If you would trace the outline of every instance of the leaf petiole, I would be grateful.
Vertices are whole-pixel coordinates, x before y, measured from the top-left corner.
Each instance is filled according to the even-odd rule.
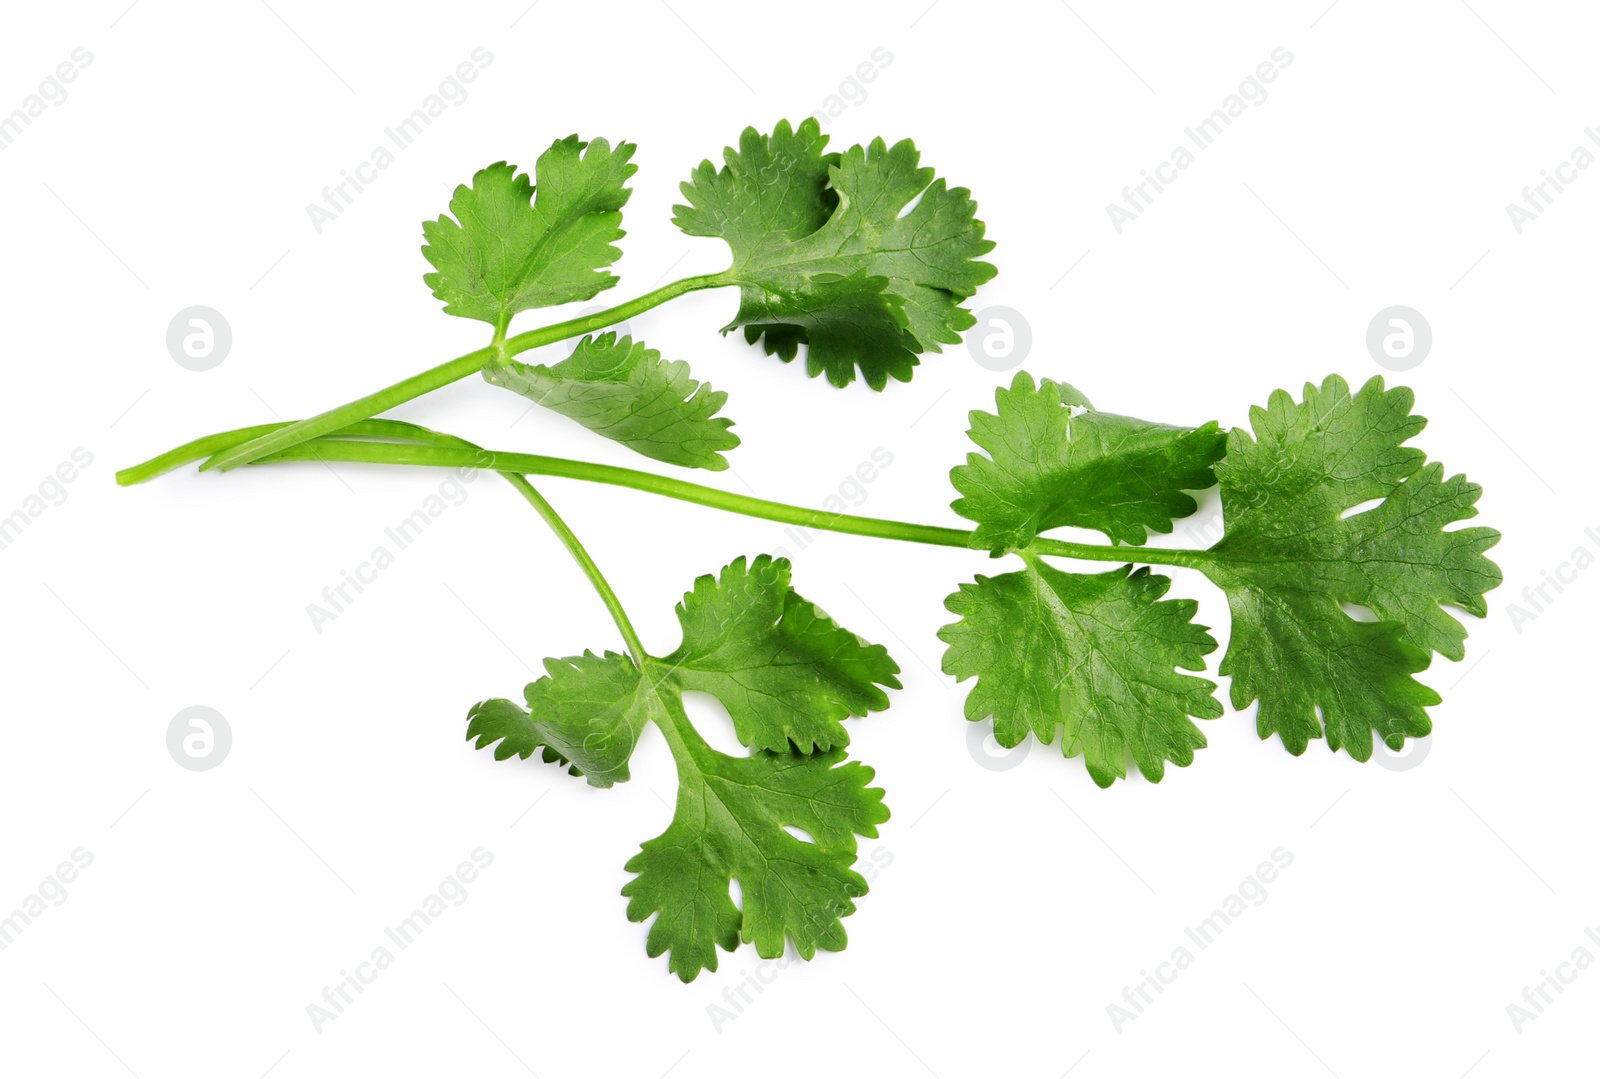
[[[363,397],[304,420],[289,424],[225,449],[201,465],[201,470],[227,470],[252,462],[308,440],[340,430],[474,374],[493,361],[501,361],[534,348],[587,334],[636,316],[670,300],[693,291],[738,283],[724,272],[684,278],[601,312],[504,337],[504,326],[498,328],[493,343],[453,359]]]
[[[586,576],[606,607],[623,639],[636,667],[643,671],[648,657],[640,639],[614,590],[575,534],[549,503],[528,481],[525,476],[512,472],[501,472],[503,476],[519,491],[562,542]]]
[[[302,460],[484,469],[581,480],[631,488],[742,515],[805,527],[866,536],[968,549],[971,532],[967,530],[834,513],[739,494],[635,469],[533,454],[471,451],[445,446],[423,446],[332,438],[324,438],[279,452],[261,463]]]
[[[636,666],[642,671],[648,656],[616,593],[579,539],[554,508],[523,475],[511,471],[497,470],[534,508],[575,560],[601,599],[621,635]],[[410,439],[434,447],[473,455],[480,460],[489,454],[481,448],[465,440],[417,425],[396,421],[377,420],[358,423],[347,431],[352,434]],[[280,429],[290,425],[274,425]]]
[[[971,549],[973,531],[837,513],[747,496],[636,469],[533,454],[495,452],[403,421],[367,420],[340,430],[341,438],[321,438],[276,452],[269,461],[305,460],[482,469],[500,472],[569,478],[631,488],[742,515],[823,530],[902,541]],[[1029,554],[1106,562],[1165,564],[1205,570],[1212,561],[1205,551],[1081,543],[1038,536],[1021,550]],[[121,486],[141,483],[249,438],[295,426],[277,423],[204,437],[116,474]],[[406,439],[423,445],[360,439]]]

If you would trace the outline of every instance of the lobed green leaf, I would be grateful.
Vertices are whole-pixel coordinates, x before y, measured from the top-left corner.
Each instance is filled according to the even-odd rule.
[[[448,314],[481,320],[502,329],[520,311],[589,299],[618,282],[605,268],[620,258],[621,210],[632,192],[624,184],[637,168],[629,162],[635,147],[625,141],[614,148],[603,138],[584,143],[575,135],[557,141],[536,161],[537,191],[532,178],[503,161],[476,172],[470,186],[458,186],[450,202],[451,215],[423,223],[425,257],[436,269],[423,279]]]
[[[570,357],[551,365],[530,365],[511,360],[486,365],[483,376],[491,383],[514,391],[648,457],[680,466],[720,470],[729,467],[721,452],[736,447],[741,440],[728,430],[734,421],[717,415],[728,395],[692,378],[687,362],[663,360],[659,352],[629,338],[607,333],[581,339]]]
[[[1205,628],[1191,621],[1198,607],[1193,600],[1162,600],[1171,580],[1129,567],[1092,575],[1067,573],[1030,558],[1022,570],[993,577],[980,576],[946,599],[946,607],[961,620],[938,631],[947,646],[942,668],[958,680],[978,679],[966,702],[967,719],[977,722],[993,716],[995,741],[1006,748],[1018,745],[1031,734],[1049,745],[1061,730],[1061,750],[1068,757],[1083,755],[1091,777],[1102,788],[1125,776],[1129,758],[1149,781],[1160,782],[1167,761],[1186,767],[1207,739],[1189,717],[1213,719],[1224,713],[1211,681],[1174,670],[1204,671],[1206,655],[1218,647]]]
[[[920,354],[957,341],[974,317],[961,306],[996,270],[978,257],[993,249],[966,188],[948,188],[921,159],[910,139],[888,146],[881,139],[831,155],[815,118],[807,118],[797,129],[781,121],[769,137],[747,128],[737,149],[726,149],[722,169],[704,161],[681,188],[688,203],[675,208],[675,221],[687,234],[725,239],[734,258],[727,276],[741,286],[741,308],[723,332],[743,327],[747,340],[788,362],[806,344],[808,372],[843,387],[860,375],[873,389],[883,389],[890,378],[908,381]]]
[[[1100,531],[1114,542],[1145,544],[1148,531],[1170,533],[1173,519],[1191,515],[1198,506],[1188,492],[1214,486],[1213,464],[1222,456],[1227,438],[1214,421],[1197,428],[1176,427],[1093,410],[1087,399],[1069,385],[1045,380],[1036,386],[1031,376],[1019,371],[1010,388],[996,390],[996,413],[971,412],[969,437],[989,456],[973,453],[951,472],[952,483],[963,496],[951,504],[956,513],[976,523],[971,545],[996,552],[1024,547],[1042,532],[1070,525]]]
[[[1460,660],[1467,630],[1441,606],[1449,603],[1481,616],[1487,611],[1483,595],[1501,582],[1500,569],[1482,554],[1499,540],[1499,532],[1479,527],[1444,530],[1446,525],[1474,517],[1481,488],[1458,475],[1445,480],[1442,465],[1426,463],[1423,452],[1405,445],[1427,422],[1411,412],[1414,397],[1407,388],[1385,389],[1382,378],[1373,378],[1353,395],[1344,380],[1332,375],[1319,387],[1307,383],[1301,403],[1280,389],[1251,413],[1252,431],[1233,430],[1225,459],[1217,465],[1226,529],[1204,568],[1228,595],[1234,630],[1219,672],[1232,676],[1232,704],[1240,709],[1259,699],[1258,730],[1264,739],[1275,733],[1294,754],[1325,733],[1330,747],[1365,761],[1372,753],[1374,732],[1394,749],[1432,729],[1425,710],[1440,698],[1412,676],[1428,667],[1433,651]],[[1358,621],[1343,609],[1346,604],[1368,607],[1379,621]],[[1374,498],[1383,500],[1364,512],[1349,513]]]

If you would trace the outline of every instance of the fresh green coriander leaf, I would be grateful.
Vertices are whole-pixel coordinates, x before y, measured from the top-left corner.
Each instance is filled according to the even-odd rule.
[[[484,377],[493,384],[508,388],[650,458],[682,466],[721,470],[728,465],[721,452],[738,446],[740,439],[728,430],[733,420],[716,416],[728,395],[690,377],[688,363],[663,360],[659,352],[627,337],[608,333],[582,338],[569,358],[549,366],[523,364],[513,360],[484,366]]]
[[[843,387],[859,374],[875,389],[883,389],[890,377],[907,382],[920,354],[957,341],[974,319],[960,304],[996,273],[993,265],[977,260],[991,249],[966,188],[950,188],[929,168],[920,167],[920,155],[909,139],[888,147],[881,138],[838,154],[825,153],[826,137],[813,117],[795,129],[781,121],[770,137],[747,128],[737,150],[727,149],[722,170],[705,161],[681,188],[689,204],[675,207],[675,221],[687,234],[724,238],[732,249],[733,263],[727,275],[741,286],[741,307],[724,331],[743,326],[747,340],[788,361],[806,343],[808,371]]]
[[[1350,618],[1324,593],[1287,586],[1268,588],[1247,583],[1227,584],[1218,576],[1226,591],[1232,618],[1231,642],[1218,672],[1232,677],[1231,700],[1240,710],[1259,698],[1257,731],[1264,740],[1276,732],[1289,752],[1298,755],[1325,730],[1330,750],[1346,749],[1355,760],[1368,761],[1373,749],[1373,732],[1398,751],[1407,737],[1425,737],[1432,729],[1425,709],[1440,702],[1439,694],[1411,676],[1429,666],[1429,654],[1406,641],[1397,623],[1360,621]]]
[[[736,267],[816,232],[825,225],[839,203],[838,195],[829,185],[829,169],[839,162],[839,155],[823,152],[828,139],[815,119],[807,119],[795,131],[787,121],[779,121],[770,137],[749,126],[741,135],[738,149],[724,150],[725,166],[719,170],[706,159],[680,187],[689,204],[674,206],[674,223],[688,235],[723,238],[731,246]]]
[[[591,785],[604,788],[629,779],[627,763],[645,725],[659,710],[658,700],[628,657],[607,651],[602,657],[587,651],[580,657],[545,660],[547,675],[526,686],[527,711],[509,700],[497,699],[479,703],[470,711],[467,738],[480,750],[496,742],[494,753],[497,761],[516,756],[524,760],[542,748],[542,760],[569,764],[571,774],[584,776]]]
[[[628,161],[636,147],[624,141],[614,149],[602,138],[583,143],[574,135],[556,142],[536,161],[537,193],[532,179],[503,161],[475,173],[471,186],[459,186],[450,200],[451,217],[424,222],[424,255],[436,270],[423,278],[449,314],[481,320],[502,329],[516,312],[589,299],[618,282],[605,268],[620,258],[621,210],[632,191],[623,185],[637,168]]]
[[[909,382],[918,363],[919,346],[906,327],[902,300],[884,289],[887,280],[860,270],[846,277],[814,277],[798,283],[771,282],[759,289],[742,288],[740,311],[723,332],[742,325],[747,343],[761,343],[765,352],[788,362],[797,357],[801,344],[807,347],[807,371],[811,377],[824,373],[835,386],[847,386],[854,378],[857,365],[872,389],[883,390],[889,378]]]
[[[1205,670],[1205,656],[1218,646],[1205,627],[1192,622],[1198,604],[1191,600],[1162,600],[1171,580],[1142,569],[1130,573],[1128,567],[1093,575],[1065,573],[1029,557],[1023,570],[964,584],[946,600],[946,607],[961,618],[938,632],[947,646],[942,669],[959,680],[978,678],[966,701],[966,717],[974,723],[993,716],[995,741],[1008,748],[1019,744],[1031,733],[1048,745],[1061,727],[1063,754],[1084,756],[1091,777],[1102,788],[1125,775],[1129,756],[1148,780],[1159,783],[1167,761],[1186,767],[1207,740],[1189,716],[1210,720],[1224,713],[1211,681],[1173,670]]]
[[[1499,540],[1499,532],[1481,526],[1444,531],[1445,526],[1474,516],[1481,489],[1404,445],[1427,421],[1411,413],[1413,394],[1403,387],[1385,391],[1382,378],[1373,378],[1353,396],[1344,380],[1332,375],[1319,387],[1307,384],[1301,404],[1281,389],[1250,413],[1253,432],[1233,430],[1225,459],[1216,466],[1227,530],[1202,567],[1227,593],[1233,620],[1232,638],[1219,672],[1232,676],[1232,704],[1241,709],[1259,698],[1258,730],[1263,739],[1276,733],[1296,755],[1325,731],[1329,746],[1364,761],[1371,756],[1373,731],[1394,749],[1432,729],[1425,708],[1440,701],[1437,694],[1411,677],[1429,665],[1431,651],[1460,660],[1466,629],[1440,606],[1449,603],[1481,616],[1487,612],[1483,594],[1501,583],[1500,569],[1482,554]],[[1356,621],[1340,604],[1367,606],[1380,621]],[[1351,515],[1349,511],[1376,498],[1379,505]]]
[[[778,753],[792,748],[805,753],[847,745],[849,740],[841,720],[888,707],[888,698],[879,685],[899,689],[898,666],[881,645],[870,644],[842,627],[790,588],[790,563],[762,554],[750,562],[741,556],[715,576],[701,576],[676,609],[684,634],[680,648],[663,660],[682,689],[705,691],[717,697],[730,712],[741,744]]]
[[[638,876],[624,887],[630,920],[643,921],[660,912],[647,937],[651,957],[670,951],[669,967],[685,982],[717,964],[717,947],[730,951],[743,939],[768,958],[781,954],[788,939],[805,958],[846,945],[842,922],[868,885],[853,869],[857,835],[872,837],[889,814],[870,768],[846,761],[842,719],[888,706],[880,685],[898,688],[898,667],[885,651],[844,630],[790,588],[789,562],[762,555],[698,579],[677,609],[685,641],[670,657],[645,657],[643,673],[629,657],[612,653],[546,661],[547,675],[526,687],[528,711],[506,700],[483,701],[469,713],[468,737],[481,749],[494,744],[497,760],[541,754],[602,788],[627,779],[629,759],[647,723],[656,723],[668,742],[680,780],[675,817],[665,834],[647,842],[625,868]],[[686,690],[705,690],[724,702],[751,757],[733,757],[711,748],[689,721],[681,699]],[[739,882],[743,905],[733,904],[731,882]]]
[[[845,758],[843,749],[813,755],[757,753],[749,758],[733,758],[712,750],[688,723],[675,697],[667,703],[677,718],[663,728],[680,731],[673,752],[678,755],[680,783],[673,822],[662,835],[645,843],[624,868],[637,876],[623,888],[629,920],[640,922],[658,914],[648,934],[647,953],[654,957],[670,951],[669,968],[688,983],[703,969],[717,970],[717,948],[732,951],[743,938],[765,959],[780,956],[790,940],[803,958],[811,959],[818,948],[836,952],[847,944],[842,918],[854,912],[854,901],[867,892],[867,881],[852,869],[857,850],[856,835],[872,838],[889,815],[881,789],[869,787],[874,771]],[[729,893],[732,881],[739,883],[742,904],[736,906]],[[811,840],[796,838],[786,828],[802,830]]]
[[[1142,545],[1149,531],[1170,533],[1173,519],[1192,515],[1198,505],[1186,491],[1207,489],[1215,483],[1212,467],[1225,450],[1226,436],[1213,421],[1198,428],[1175,427],[1097,411],[1071,386],[1046,380],[1036,386],[1028,373],[1018,372],[1010,389],[996,390],[997,413],[971,412],[969,437],[990,456],[973,453],[951,472],[952,483],[963,496],[951,504],[956,513],[977,523],[971,544],[997,553],[1025,546],[1041,533],[1064,525],[1100,530],[1114,542]]]

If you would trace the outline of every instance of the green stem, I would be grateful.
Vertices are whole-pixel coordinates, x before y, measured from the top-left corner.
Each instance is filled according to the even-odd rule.
[[[298,422],[284,425],[268,433],[229,447],[201,465],[201,470],[220,469],[224,471],[318,436],[335,432],[415,398],[453,383],[480,370],[499,355],[499,346],[491,345],[458,357],[347,404]]]
[[[481,450],[471,453],[440,446],[404,446],[391,443],[322,439],[275,456],[272,460],[312,460],[452,467],[472,467],[581,480],[631,488],[743,515],[829,531],[895,540],[970,549],[970,530],[834,513],[747,496],[634,469],[546,456]],[[1121,563],[1134,562],[1204,568],[1211,561],[1203,551],[1087,544],[1039,536],[1025,548],[1029,554]]]
[[[477,468],[583,480],[631,488],[734,513],[805,527],[881,538],[965,548],[969,546],[970,531],[835,513],[756,498],[634,469],[539,455],[466,450],[440,446],[416,446],[334,439],[321,439],[273,455],[271,461],[302,460]]]
[[[732,283],[723,273],[681,279],[631,300],[595,314],[504,337],[507,319],[498,324],[492,344],[451,360],[354,401],[224,449],[202,465],[201,470],[226,470],[247,464],[313,438],[335,432],[462,379],[482,369],[489,361],[506,359],[526,350],[585,334],[628,319],[688,292]]]
[[[198,460],[204,460],[214,454],[262,435],[290,426],[286,421],[242,428],[201,437],[179,446],[139,464],[116,472],[116,482],[123,487],[148,481]]]
[[[119,486],[130,486],[146,482],[188,464],[208,458],[221,451],[267,433],[293,426],[293,422],[282,421],[216,433],[193,440],[139,464],[117,472],[114,477]],[[338,433],[352,437],[407,438],[439,445],[456,444],[473,448],[471,444],[413,424],[390,420],[368,420],[349,425]]]
[[[643,670],[648,656],[616,593],[576,535],[545,498],[521,474],[501,470],[501,475],[530,503],[576,561],[609,612],[636,666]],[[481,460],[487,452],[465,440],[401,421],[374,420],[353,425],[343,433],[375,437],[411,439],[438,448],[473,454]],[[312,451],[304,455],[310,458],[317,457],[312,446],[303,445],[295,448]]]
[[[666,302],[694,291],[725,286],[736,283],[727,272],[684,278],[616,306],[589,316],[523,332],[505,339],[506,355],[515,355],[533,348],[584,335],[632,318]]]
[[[640,470],[540,455],[493,452],[403,421],[371,420],[352,425],[339,433],[351,438],[323,438],[276,453],[271,461],[298,460],[478,468],[508,473],[570,478],[631,488],[738,514],[835,532],[969,549],[972,531],[836,513],[746,496]],[[1029,554],[1104,562],[1162,564],[1204,569],[1212,563],[1205,551],[1090,544],[1040,537],[1026,547]],[[125,486],[144,482],[255,434],[290,425],[278,423],[207,436],[116,474],[117,483]],[[391,442],[354,441],[360,438],[410,439],[427,445],[402,445]]]
[[[1206,552],[1194,550],[1086,544],[1037,536],[1026,549],[1030,554],[1109,562],[1161,564],[1203,569],[1213,561]]]
[[[644,671],[648,656],[640,639],[615,592],[581,542],[550,504],[522,475],[512,472],[501,472],[503,476],[530,502],[541,517],[557,536],[580,567],[603,602],[623,638],[636,667]]]
[[[658,694],[662,707],[661,713],[652,717],[665,738],[674,761],[680,779],[679,800],[684,799],[686,792],[697,792],[703,799],[705,792],[704,774],[698,756],[709,748],[687,715],[680,696],[675,693]]]

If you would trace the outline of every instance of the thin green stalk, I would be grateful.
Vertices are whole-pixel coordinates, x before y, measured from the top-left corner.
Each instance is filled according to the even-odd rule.
[[[347,404],[227,448],[201,465],[201,470],[220,469],[224,471],[284,448],[324,434],[332,433],[480,371],[484,365],[499,356],[499,346],[491,345],[460,356]]]
[[[614,590],[576,535],[546,499],[521,474],[501,470],[501,475],[530,503],[576,561],[607,609],[621,635],[636,666],[643,670],[648,657],[640,639]],[[413,424],[396,421],[377,420],[351,425],[346,434],[411,439],[436,447],[484,456],[485,451],[465,440]],[[306,457],[316,457],[314,451]]]
[[[139,464],[117,472],[115,478],[119,486],[130,486],[146,482],[191,463],[204,460],[226,449],[261,435],[293,426],[291,420],[219,432],[193,440]],[[407,438],[449,445],[450,437],[403,421],[383,420],[370,420],[351,424],[338,433],[352,437]],[[472,444],[454,440],[467,447]]]
[[[603,602],[622,636],[636,667],[644,671],[648,656],[638,635],[614,590],[578,538],[545,498],[522,475],[512,472],[501,472],[503,476],[530,502],[541,517],[557,536],[580,567]]]
[[[632,318],[666,302],[695,291],[735,284],[735,280],[726,272],[683,278],[631,300],[592,315],[522,332],[505,339],[505,349],[508,357],[533,348],[584,335]]]
[[[202,465],[201,470],[225,470],[247,464],[307,440],[338,431],[473,374],[492,360],[503,360],[529,349],[589,333],[628,319],[688,292],[732,283],[723,273],[685,278],[598,313],[505,337],[506,324],[498,324],[493,343],[341,406],[224,449]]]
[[[834,532],[969,549],[972,531],[829,512],[751,497],[635,469],[539,455],[479,450],[472,452],[437,445],[412,446],[338,439],[322,439],[274,456],[273,460],[313,460],[479,468],[598,482],[640,490],[733,513]],[[1031,554],[1120,563],[1137,562],[1203,568],[1210,560],[1203,551],[1090,544],[1040,537],[1026,548]]]
[[[674,692],[657,695],[662,707],[660,713],[652,717],[664,736],[674,761],[680,779],[679,798],[684,797],[684,792],[699,789],[703,796],[705,779],[696,755],[709,750],[708,745],[688,717],[680,696]]]
[[[1085,544],[1038,536],[1025,548],[1028,553],[1086,560],[1125,563],[1141,563],[1173,565],[1202,570],[1213,562],[1205,551],[1194,550],[1108,545]]]
[[[116,472],[116,482],[123,487],[149,481],[183,466],[209,457],[228,448],[265,434],[290,426],[287,421],[246,427],[201,437],[176,447],[144,462]]]
[[[403,421],[371,420],[354,424],[338,433],[349,438],[322,438],[278,452],[270,461],[296,460],[478,468],[512,474],[528,474],[576,479],[630,488],[738,514],[834,532],[969,549],[972,531],[828,512],[742,495],[635,469],[540,455],[496,452]],[[1034,539],[1025,550],[1032,554],[1104,562],[1162,564],[1204,569],[1212,562],[1204,551],[1091,544],[1042,537]],[[266,425],[207,436],[116,474],[117,483],[125,486],[145,482],[257,433],[290,425]],[[407,439],[426,445],[404,445],[393,442],[355,441],[362,438]]]
[[[805,527],[889,539],[966,548],[971,534],[966,530],[833,513],[756,498],[634,469],[539,455],[468,450],[443,446],[421,446],[324,438],[275,454],[270,461],[303,460],[476,468],[583,480],[632,488],[729,512]]]

